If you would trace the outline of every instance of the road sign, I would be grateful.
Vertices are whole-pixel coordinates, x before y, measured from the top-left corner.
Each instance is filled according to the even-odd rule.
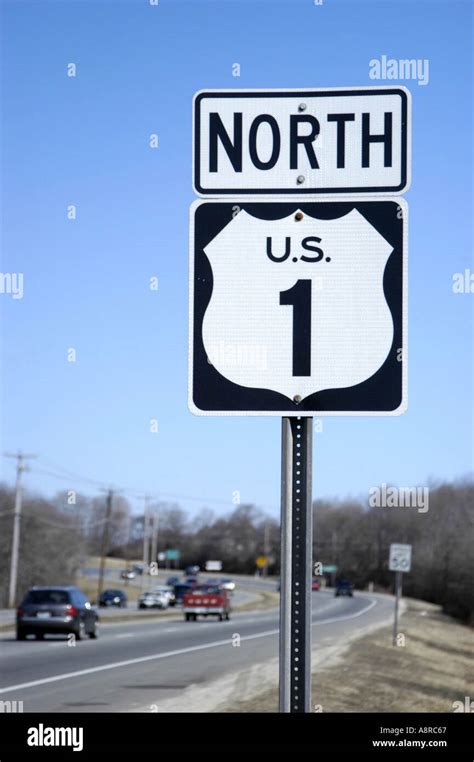
[[[167,549],[165,552],[166,556],[166,560],[171,561],[171,560],[175,561],[179,561],[180,557],[180,551],[177,549]]]
[[[404,544],[390,544],[389,569],[390,571],[403,572],[409,572],[411,568],[411,558],[412,546]]]
[[[367,193],[376,194],[401,193],[409,188],[411,103],[409,90],[398,86],[330,89],[246,90],[209,90],[197,92],[194,99],[194,189],[199,195],[248,194],[340,194]]]
[[[268,564],[268,560],[266,556],[262,555],[258,557],[257,556],[256,563],[255,561],[257,567],[261,569],[265,568]]]
[[[221,560],[209,560],[205,562],[205,570],[208,571],[222,571],[222,567],[223,565]]]
[[[406,367],[407,207],[403,199],[324,201],[199,201],[192,204],[190,251],[190,410],[197,415],[263,415],[294,416],[329,415],[395,415],[406,409]]]
[[[322,569],[322,573],[336,573],[338,569],[337,565],[323,565]]]

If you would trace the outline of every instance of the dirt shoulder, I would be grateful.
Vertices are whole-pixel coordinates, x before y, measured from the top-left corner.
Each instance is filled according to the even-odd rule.
[[[442,614],[439,607],[424,602],[405,599],[406,609],[400,621],[400,632],[404,637],[404,644],[393,648],[391,627],[385,626],[349,643],[347,647],[317,667],[312,682],[312,705],[324,712],[452,712],[454,701],[464,701],[465,697],[471,695],[474,678],[473,654],[474,638],[473,630]],[[226,707],[224,711],[239,712],[277,712],[278,700],[277,689],[274,687],[254,698],[236,702]]]

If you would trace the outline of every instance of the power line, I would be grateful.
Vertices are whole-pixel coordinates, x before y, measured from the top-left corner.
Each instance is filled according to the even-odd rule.
[[[29,469],[35,473],[69,482],[81,482],[97,488],[105,490],[109,487],[110,483],[82,475],[74,471],[64,467],[48,458],[41,456],[39,461],[51,466],[54,470],[39,468]],[[161,501],[165,499],[173,499],[179,501],[187,501],[198,502],[202,505],[211,505],[231,507],[231,500],[224,500],[219,498],[190,495],[185,495],[177,493],[162,491],[157,492],[147,491],[147,496],[150,501]],[[125,496],[141,499],[143,498],[144,491],[131,487],[116,485],[114,491],[119,492]],[[260,508],[265,510],[276,511],[276,506],[261,505]],[[234,503],[232,507],[237,507]]]
[[[78,474],[62,467],[49,461],[55,470],[64,472],[62,473],[35,468],[33,472],[54,477],[66,481],[70,479],[87,483],[97,487],[105,488],[107,483]],[[229,506],[231,500],[224,500],[217,498],[194,496],[162,491],[160,489],[159,493],[154,493],[148,490],[147,495],[150,500],[159,500],[163,498],[173,498],[177,500],[184,500],[195,501],[206,504],[215,504]],[[139,498],[143,498],[143,491],[132,487],[120,486],[116,487],[123,494]],[[46,462],[50,459],[41,458],[41,460]],[[263,506],[273,509],[273,506]]]

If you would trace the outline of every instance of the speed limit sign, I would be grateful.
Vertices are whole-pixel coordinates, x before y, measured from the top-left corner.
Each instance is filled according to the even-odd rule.
[[[189,404],[192,412],[199,415],[396,415],[406,409],[406,249],[407,207],[403,199],[363,200],[356,198],[342,201],[197,201],[191,207],[190,246],[190,355]]]
[[[411,560],[412,546],[405,544],[390,544],[389,567],[389,571],[409,572],[411,568]]]

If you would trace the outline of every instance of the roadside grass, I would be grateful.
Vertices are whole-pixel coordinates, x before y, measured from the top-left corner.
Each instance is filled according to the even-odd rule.
[[[111,557],[106,557],[106,568],[111,569],[117,569],[121,570],[131,566],[136,563],[142,563],[141,559],[127,559]],[[86,567],[100,567],[101,560],[100,556],[92,556],[87,558],[87,559],[83,565]]]
[[[127,596],[128,602],[136,604],[141,591],[139,584],[130,584],[136,580],[128,581],[127,585],[118,575],[113,577],[104,577],[103,586],[103,590],[112,589],[121,589]],[[89,599],[97,603],[98,577],[92,577],[81,574],[77,575],[75,584],[84,592]],[[147,583],[143,585],[143,590],[147,589],[151,586],[157,586],[159,583],[155,581],[154,585],[148,581],[151,577],[147,577]]]
[[[245,603],[235,605],[234,608],[240,612],[252,611],[257,609],[260,610],[274,608],[279,605],[280,596],[277,592],[262,590],[257,590],[253,589],[250,591],[260,596],[260,600],[256,601],[249,601]],[[241,587],[245,590],[244,586]]]
[[[455,700],[464,702],[465,696],[471,696],[474,679],[473,651],[474,641],[473,630],[442,614],[438,606],[420,601],[406,599],[407,611],[400,619],[399,632],[405,636],[405,645],[393,647],[391,627],[385,627],[354,641],[338,656],[319,668],[312,678],[312,704],[316,711],[331,712],[452,712]],[[278,707],[278,692],[276,688],[252,698],[226,707],[225,712],[276,712]]]

